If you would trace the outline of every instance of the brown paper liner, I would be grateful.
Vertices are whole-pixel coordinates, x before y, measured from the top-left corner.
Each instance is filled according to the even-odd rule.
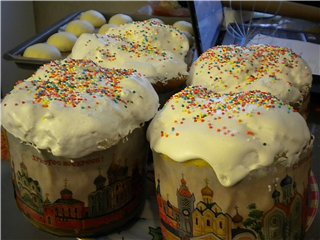
[[[158,206],[161,220],[161,227],[164,239],[240,239],[244,240],[257,239],[269,240],[282,239],[302,239],[306,227],[307,207],[307,187],[310,170],[311,153],[306,155],[299,163],[291,167],[287,168],[279,164],[268,167],[252,172],[240,182],[230,187],[225,187],[220,184],[213,169],[204,160],[192,160],[185,162],[176,162],[165,155],[154,152],[155,175]]]
[[[188,76],[186,75],[179,74],[178,76],[169,80],[164,83],[159,81],[154,84],[152,84],[155,90],[159,95],[161,94],[172,93],[173,91],[177,92],[181,90],[181,89],[185,87],[185,84]],[[187,65],[187,69],[189,70],[193,62],[194,57],[195,53],[195,49],[192,42],[192,44],[189,49],[187,54],[185,57],[185,62]]]
[[[109,149],[92,153],[87,156],[75,159],[54,156],[47,151],[38,150],[31,146],[25,144],[8,133],[8,139],[10,144],[12,178],[17,206],[32,224],[41,229],[60,236],[87,237],[101,235],[113,231],[122,226],[137,216],[142,209],[145,195],[144,180],[145,167],[147,152],[145,136],[145,129],[140,128],[135,130],[125,139]]]
[[[179,89],[185,84],[187,76],[182,76],[166,81],[168,82],[162,83],[163,82],[158,82],[155,84],[153,84],[154,89],[155,89],[158,94],[169,92],[170,92],[176,89]]]
[[[152,85],[159,96],[160,107],[161,106],[162,107],[169,98],[176,93],[180,91],[184,88],[186,87],[186,81],[188,76],[186,75],[179,74],[178,76],[169,80],[164,83],[159,81]],[[195,49],[192,43],[185,58],[185,63],[187,64],[187,68],[189,72],[189,70],[193,62],[195,54]]]
[[[2,127],[1,128],[1,160],[10,160],[9,144],[8,141],[7,134],[6,130]]]
[[[302,103],[302,104],[297,107],[296,108],[298,111],[303,117],[303,118],[307,120],[310,113],[310,92],[305,96],[302,98],[304,99]],[[293,105],[294,108],[296,107]]]
[[[171,96],[180,91],[185,87],[186,78],[188,77],[184,76],[181,76],[181,77],[170,80],[164,84],[165,83],[158,82],[155,84],[153,84],[153,86],[157,93],[159,97],[159,99],[160,107],[164,107],[162,106],[169,100]]]

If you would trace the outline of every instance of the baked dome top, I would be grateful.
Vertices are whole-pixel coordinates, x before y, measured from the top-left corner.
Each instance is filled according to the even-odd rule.
[[[190,86],[173,96],[157,114],[149,126],[147,134],[151,147],[155,152],[163,154],[178,162],[182,162],[194,159],[202,159],[210,164],[222,185],[227,186],[233,185],[248,175],[251,171],[280,162],[286,166],[290,166],[299,161],[301,155],[310,142],[311,136],[307,125],[303,117],[290,106],[268,93],[259,91],[219,94],[199,86]]]
[[[158,97],[151,84],[142,76],[133,70],[117,69],[108,69],[100,67],[90,60],[76,60],[68,59],[53,61],[40,67],[30,78],[19,82],[9,94],[2,100],[2,124],[7,131],[24,142],[30,143],[37,148],[51,151],[53,155],[76,158],[84,156],[92,152],[108,148],[126,136],[136,128],[153,117],[158,109]]]
[[[270,92],[277,97],[287,103],[301,104],[304,98],[310,91],[312,80],[312,74],[310,69],[304,60],[290,49],[281,47],[264,45],[255,45],[248,47],[244,47],[232,45],[223,45],[214,47],[203,53],[193,64],[187,81],[188,85],[201,85],[220,93],[256,90]]]
[[[131,42],[120,36],[110,35],[86,34],[82,34],[76,42],[72,50],[70,57],[76,59],[89,59],[101,66],[109,68],[115,68],[134,69],[145,76],[153,84],[160,82],[164,83],[172,79],[188,75],[187,69],[187,65],[184,60],[184,58],[173,53],[167,50],[162,49],[149,42],[142,44],[135,42]]]
[[[187,37],[181,32],[172,26],[170,25],[163,24],[157,21],[150,21],[146,20],[144,21],[136,21],[129,23],[121,25],[116,28],[110,28],[106,34],[111,35],[119,36],[124,38],[130,42],[134,42],[142,45],[151,44],[159,49],[169,51],[183,58],[186,56],[189,50],[189,43]]]

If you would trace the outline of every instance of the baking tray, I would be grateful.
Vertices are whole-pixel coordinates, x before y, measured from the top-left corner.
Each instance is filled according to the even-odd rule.
[[[46,42],[49,37],[56,32],[63,31],[66,25],[73,20],[77,19],[81,16],[79,15],[86,10],[73,13],[69,15],[65,18],[50,27],[45,31],[44,31],[30,39],[23,42],[13,49],[3,54],[3,59],[15,62],[19,68],[28,69],[38,69],[42,65],[51,61],[52,60],[46,60],[42,59],[32,58],[23,57],[23,54],[26,48],[34,44]],[[166,24],[172,24],[177,21],[183,20],[191,22],[191,18],[181,17],[167,17],[147,15],[135,14],[127,14],[135,21],[139,21],[148,19],[153,18],[157,18],[162,20]],[[107,21],[114,14],[106,14],[102,13],[105,17]],[[63,58],[67,57],[71,52],[67,52],[65,53],[61,53]]]
[[[26,48],[34,44],[46,42],[49,37],[53,34],[57,32],[64,26],[71,21],[75,19],[79,16],[81,12],[77,12],[70,15],[64,19],[53,25],[45,31],[18,45],[18,46],[4,54],[3,57],[5,60],[14,61],[19,67],[31,69],[29,68],[37,68],[45,63],[47,63],[51,61],[47,60],[32,58],[23,57],[23,54]]]

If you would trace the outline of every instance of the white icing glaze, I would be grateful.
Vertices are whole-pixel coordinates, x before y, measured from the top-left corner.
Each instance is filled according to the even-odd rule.
[[[179,57],[171,52],[157,48],[150,43],[146,43],[146,45],[140,45],[136,43],[127,41],[119,36],[115,36],[92,34],[82,34],[74,45],[70,57],[76,59],[90,59],[99,65],[109,68],[115,68],[134,69],[146,76],[151,83],[164,82],[182,75],[187,75],[187,66],[183,58]]]
[[[113,28],[108,30],[107,34],[112,35],[120,36],[126,39],[131,42],[134,42],[141,45],[146,45],[151,44],[156,48],[164,50],[169,51],[183,58],[186,56],[189,50],[189,45],[187,37],[183,35],[180,31],[169,25],[162,24],[157,21],[137,21],[130,23],[122,25],[118,28]]]
[[[53,155],[75,158],[81,157],[93,152],[108,148],[113,145],[154,116],[158,108],[158,97],[151,84],[142,76],[131,70],[105,69],[88,60],[81,60],[66,59],[59,61],[55,61],[43,66],[32,76],[16,85],[14,89],[2,100],[2,124],[7,131],[22,141],[32,144],[37,148],[51,151]]]
[[[158,112],[148,128],[147,136],[153,151],[164,154],[176,161],[182,162],[194,159],[202,159],[210,164],[222,185],[227,186],[232,186],[245,177],[252,171],[280,162],[286,166],[290,166],[299,161],[300,157],[311,138],[309,130],[305,121],[301,115],[293,110],[291,106],[286,105],[281,101],[267,93],[258,91],[252,91],[243,93],[218,94],[199,86],[191,86],[176,94],[167,102],[163,109]],[[285,157],[281,155],[285,153]]]
[[[189,85],[202,85],[218,93],[235,92],[253,90],[258,90],[270,92],[282,100],[288,103],[302,103],[303,97],[307,95],[310,89],[312,80],[312,74],[310,69],[303,59],[289,49],[272,46],[260,45],[256,45],[249,47],[231,46],[220,46],[214,47],[201,55],[193,64],[190,70],[190,74],[187,83]]]

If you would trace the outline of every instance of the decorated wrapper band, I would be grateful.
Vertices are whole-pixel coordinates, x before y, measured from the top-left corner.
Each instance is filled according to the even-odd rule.
[[[257,90],[269,92],[283,101],[291,105],[295,108],[305,117],[307,116],[310,96],[310,91],[312,80],[312,74],[311,70],[305,61],[297,54],[290,49],[281,47],[264,45],[255,45],[248,47],[235,46],[231,45],[223,46],[214,47],[205,52],[193,63],[187,83],[189,85],[201,85],[218,93],[237,92],[244,91]]]
[[[2,123],[8,134],[13,181],[17,205],[23,213],[37,227],[60,236],[74,236],[83,237],[103,234],[112,231],[126,223],[137,215],[143,204],[144,192],[143,177],[147,153],[144,124],[154,116],[158,107],[158,97],[151,84],[143,77],[132,70],[107,69],[100,67],[90,60],[81,60],[66,59],[45,64],[32,76],[16,85],[9,95],[5,97],[2,103]]]
[[[165,239],[299,239],[303,237],[306,228],[308,179],[311,166],[311,155],[313,139],[303,117],[290,106],[268,93],[259,91],[219,94],[198,86],[191,86],[174,95],[156,115],[149,126],[147,134],[153,152],[158,206],[161,219],[161,228]]]
[[[2,126],[1,128],[1,160],[10,160],[10,156],[8,144],[8,140],[6,132]]]

